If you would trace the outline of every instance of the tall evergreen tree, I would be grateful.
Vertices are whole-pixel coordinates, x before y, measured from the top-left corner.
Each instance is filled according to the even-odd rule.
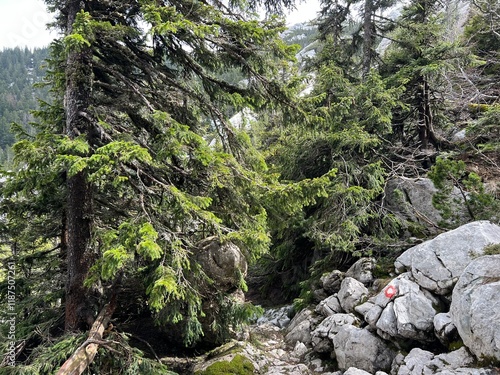
[[[319,29],[320,40],[327,45],[326,53],[321,53],[319,57],[318,62],[331,60],[344,69],[349,79],[360,79],[367,76],[371,69],[377,65],[377,43],[393,26],[393,21],[383,16],[383,11],[395,4],[395,0],[384,0],[380,1],[368,0],[363,1],[358,0],[338,1],[324,0],[322,4],[322,9],[319,17],[316,21]]]
[[[428,149],[431,145],[437,150],[448,146],[448,142],[440,135],[439,128],[446,127],[446,121],[442,115],[444,99],[443,84],[443,74],[454,69],[456,60],[466,58],[467,54],[459,48],[458,43],[445,37],[445,26],[442,10],[438,3],[425,0],[416,0],[409,3],[398,20],[398,25],[391,37],[391,42],[384,56],[384,63],[381,67],[382,74],[393,81],[395,85],[405,84],[406,91],[402,99],[407,105],[407,110],[400,112],[395,119],[395,127],[400,129],[395,133],[402,136],[403,144],[412,148],[418,147],[424,150]]]
[[[227,120],[228,114],[246,107],[255,109],[276,107],[291,100],[280,79],[284,68],[293,57],[296,48],[287,46],[278,39],[284,23],[273,17],[265,21],[245,20],[245,9],[214,2],[173,1],[48,1],[47,5],[56,13],[56,23],[64,36],[53,44],[49,73],[49,82],[55,98],[53,103],[45,103],[39,114],[38,135],[21,140],[15,147],[19,169],[11,174],[3,189],[10,223],[18,223],[18,230],[3,232],[11,244],[25,244],[27,231],[37,238],[37,243],[51,241],[66,260],[59,264],[67,278],[64,299],[66,332],[87,328],[93,321],[100,306],[118,291],[133,286],[137,292],[132,298],[145,299],[158,321],[183,324],[186,343],[194,343],[201,336],[202,294],[213,293],[231,305],[231,300],[220,291],[206,289],[210,282],[196,261],[202,240],[214,236],[222,242],[236,242],[250,259],[264,252],[269,244],[265,205],[275,201],[264,197],[286,191],[288,187],[278,186],[274,176],[266,174],[266,166],[244,133],[232,128]],[[320,194],[325,180],[293,186],[287,194],[289,210],[300,208],[303,196]],[[224,79],[224,72],[235,69],[246,79],[234,84]],[[50,217],[52,232],[42,232],[44,218]],[[214,329],[220,329],[223,323],[214,318]],[[22,223],[20,206],[29,220]],[[18,248],[19,256],[29,249]],[[217,141],[208,144],[215,134]]]
[[[87,170],[83,168],[67,175],[66,226],[67,278],[65,300],[65,329],[71,331],[83,328],[82,325],[92,323],[93,312],[87,307],[91,306],[89,291],[84,286],[84,282],[96,258],[91,245],[93,206],[93,194]],[[93,54],[90,43],[86,38],[85,32],[92,32],[85,29],[85,16],[90,16],[86,11],[86,7],[81,8],[80,1],[68,1],[65,7],[65,24],[60,25],[68,41],[65,69],[66,88],[64,98],[65,128],[64,132],[70,142],[80,140],[90,148],[88,153],[99,148],[98,141],[93,122],[88,113],[92,102],[91,92],[93,87]]]
[[[392,215],[384,210],[378,202],[384,188],[386,172],[380,156],[385,140],[391,133],[392,112],[402,104],[398,101],[402,87],[390,88],[379,75],[372,71],[362,80],[352,78],[350,68],[339,65],[335,59],[329,60],[325,58],[318,61],[312,93],[304,95],[301,104],[305,116],[296,116],[283,121],[282,130],[270,147],[269,164],[277,165],[284,179],[295,181],[328,176],[332,182],[326,186],[326,195],[316,201],[314,206],[306,208],[301,215],[295,215],[275,228],[277,233],[273,244],[272,275],[281,279],[272,283],[288,287],[289,296],[297,297],[297,281],[309,279],[311,269],[315,277],[329,269],[341,267],[361,255],[375,254],[381,249],[380,241],[398,233],[398,224]],[[327,43],[322,52],[322,57],[334,54],[337,47]],[[313,288],[309,284],[302,290],[310,297]]]

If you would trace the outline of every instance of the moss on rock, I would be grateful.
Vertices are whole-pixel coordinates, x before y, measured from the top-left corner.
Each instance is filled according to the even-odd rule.
[[[250,375],[254,374],[254,367],[250,360],[242,355],[238,354],[230,361],[223,361],[217,362],[209,366],[204,370],[195,372],[195,375]]]

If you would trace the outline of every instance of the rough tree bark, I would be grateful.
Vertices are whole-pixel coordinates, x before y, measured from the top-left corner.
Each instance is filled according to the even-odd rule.
[[[423,82],[420,84],[421,88],[417,94],[418,106],[418,131],[420,144],[422,149],[424,150],[428,148],[429,138],[429,123],[430,119],[427,115],[430,111],[429,107],[429,103],[425,102],[428,95],[426,95],[426,82],[424,79]]]
[[[67,243],[67,277],[65,307],[65,330],[70,331],[87,328],[93,321],[92,313],[88,308],[89,291],[82,285],[94,260],[90,243],[91,237],[92,203],[92,190],[87,180],[85,172],[81,172],[67,178],[67,207],[66,211]],[[72,139],[82,135],[89,135],[91,125],[87,119],[80,115],[89,108],[92,82],[92,51],[87,46],[72,50],[68,54],[66,64],[66,87],[64,108],[66,117],[66,135]],[[77,14],[86,3],[78,0],[67,0],[65,10],[67,21],[66,35],[72,34],[73,26]]]
[[[364,6],[363,23],[363,51],[362,74],[363,78],[369,74],[372,64],[373,57],[374,53],[375,33],[373,21],[374,5],[373,0],[365,0]]]
[[[426,78],[422,77],[420,85],[421,89],[417,95],[418,103],[417,107],[418,109],[418,132],[422,150],[425,150],[429,148],[429,143],[433,145],[436,150],[445,149],[450,147],[450,142],[436,134],[434,127],[434,122],[432,110],[432,106],[430,92],[431,90],[428,82]]]

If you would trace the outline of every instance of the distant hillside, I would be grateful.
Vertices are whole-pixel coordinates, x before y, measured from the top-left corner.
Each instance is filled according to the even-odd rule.
[[[309,23],[300,23],[291,26],[290,28],[285,31],[282,35],[283,40],[288,44],[297,44],[301,46],[301,48],[296,57],[301,61],[307,57],[312,57],[315,55],[318,44],[316,41],[318,31],[317,27],[312,25]]]
[[[290,44],[299,44],[303,49],[310,44],[316,39],[317,33],[317,27],[312,25],[309,23],[301,23],[290,26],[282,35],[283,40]]]
[[[26,49],[14,48],[16,49],[6,49],[0,52],[0,163],[5,163],[11,158],[10,151],[10,146],[15,142],[15,138],[10,129],[13,122],[21,124],[30,132],[29,124],[33,119],[30,112],[37,108],[37,98],[47,98],[48,94],[47,89],[33,88],[33,84],[41,81],[44,75],[43,61],[48,57],[48,48],[30,50]]]

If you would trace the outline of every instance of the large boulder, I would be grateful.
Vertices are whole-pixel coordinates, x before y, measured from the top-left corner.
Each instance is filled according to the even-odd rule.
[[[196,259],[207,276],[214,281],[214,286],[220,291],[228,291],[241,285],[241,280],[247,273],[247,262],[245,257],[238,247],[234,244],[229,242],[225,243],[221,243],[217,237],[211,237],[201,241],[198,245],[199,250],[196,254]]]
[[[394,338],[399,338],[410,339],[420,341],[430,341],[434,340],[434,317],[436,314],[436,308],[439,304],[439,300],[429,292],[423,289],[417,284],[410,279],[410,275],[407,273],[397,277],[393,280],[377,295],[365,303],[357,307],[356,311],[364,316],[364,320],[382,337],[387,339]]]
[[[440,295],[449,294],[465,268],[474,258],[483,254],[483,250],[487,245],[500,243],[500,227],[487,221],[477,221],[462,226],[454,230],[439,235],[433,239],[413,247],[409,249],[396,259],[395,264],[396,272],[401,273],[409,270],[413,277],[420,286]]]
[[[216,237],[208,237],[198,243],[196,250],[191,253],[190,261],[198,264],[207,277],[198,278],[194,280],[197,276],[193,274],[189,275],[190,281],[198,285],[202,294],[201,304],[203,315],[198,317],[203,333],[197,345],[209,347],[221,344],[226,338],[233,335],[234,331],[227,318],[219,313],[222,309],[226,309],[230,306],[241,306],[245,301],[245,295],[240,287],[243,279],[247,273],[247,262],[244,255],[236,245],[230,242],[222,242]],[[188,340],[186,336],[188,320],[183,320],[174,324],[167,324],[161,328],[172,344],[181,343]]]
[[[322,287],[326,293],[330,294],[330,295],[338,292],[340,288],[342,281],[344,278],[344,273],[338,270],[334,270],[334,271],[324,274],[320,279],[321,284],[322,282]]]
[[[315,311],[317,313],[322,315],[326,317],[329,316],[339,313],[343,312],[343,310],[338,299],[337,295],[335,294],[323,300],[316,306]]]
[[[366,329],[358,328],[352,325],[343,325],[335,336],[333,336],[334,352],[338,365],[341,370],[346,370],[351,367],[357,368],[373,374],[377,371],[381,370],[385,371],[390,369],[391,365],[396,353],[380,338]]]
[[[290,346],[295,346],[297,342],[301,342],[307,345],[311,345],[311,333],[316,327],[320,320],[314,313],[312,310],[306,308],[302,310],[292,319],[290,323],[286,329],[285,342]]]
[[[374,279],[373,275],[373,271],[376,264],[375,258],[370,258],[364,257],[355,262],[348,270],[345,274],[345,277],[351,277],[364,284],[367,285],[372,283]]]
[[[441,213],[432,205],[432,198],[438,191],[431,180],[427,178],[414,178],[398,177],[388,181],[385,190],[385,198],[384,202],[387,208],[404,220],[411,222],[420,224],[428,229],[432,232],[443,220]],[[455,203],[454,211],[459,213],[459,216],[466,217],[467,214],[464,203]],[[463,198],[459,190],[460,189],[454,188],[451,194],[453,200],[459,202],[463,202]]]
[[[464,271],[453,291],[450,312],[451,319],[456,327],[460,336],[465,344],[475,356],[481,359],[500,361],[500,255],[493,255],[478,258],[471,262]]]
[[[289,345],[295,346],[299,342],[304,343],[302,344],[309,345],[311,342],[311,331],[314,329],[309,320],[304,320],[287,333],[285,337],[285,342]]]
[[[339,331],[342,326],[347,325],[359,325],[360,323],[356,316],[352,314],[334,314],[324,319],[311,334],[312,338],[312,344],[314,351],[321,353],[330,352],[333,350],[333,346],[332,339]]]
[[[369,293],[368,289],[360,282],[355,279],[350,277],[346,277],[341,283],[341,287],[338,293],[338,297],[340,304],[344,311],[349,312],[354,312],[354,308],[365,300]]]

